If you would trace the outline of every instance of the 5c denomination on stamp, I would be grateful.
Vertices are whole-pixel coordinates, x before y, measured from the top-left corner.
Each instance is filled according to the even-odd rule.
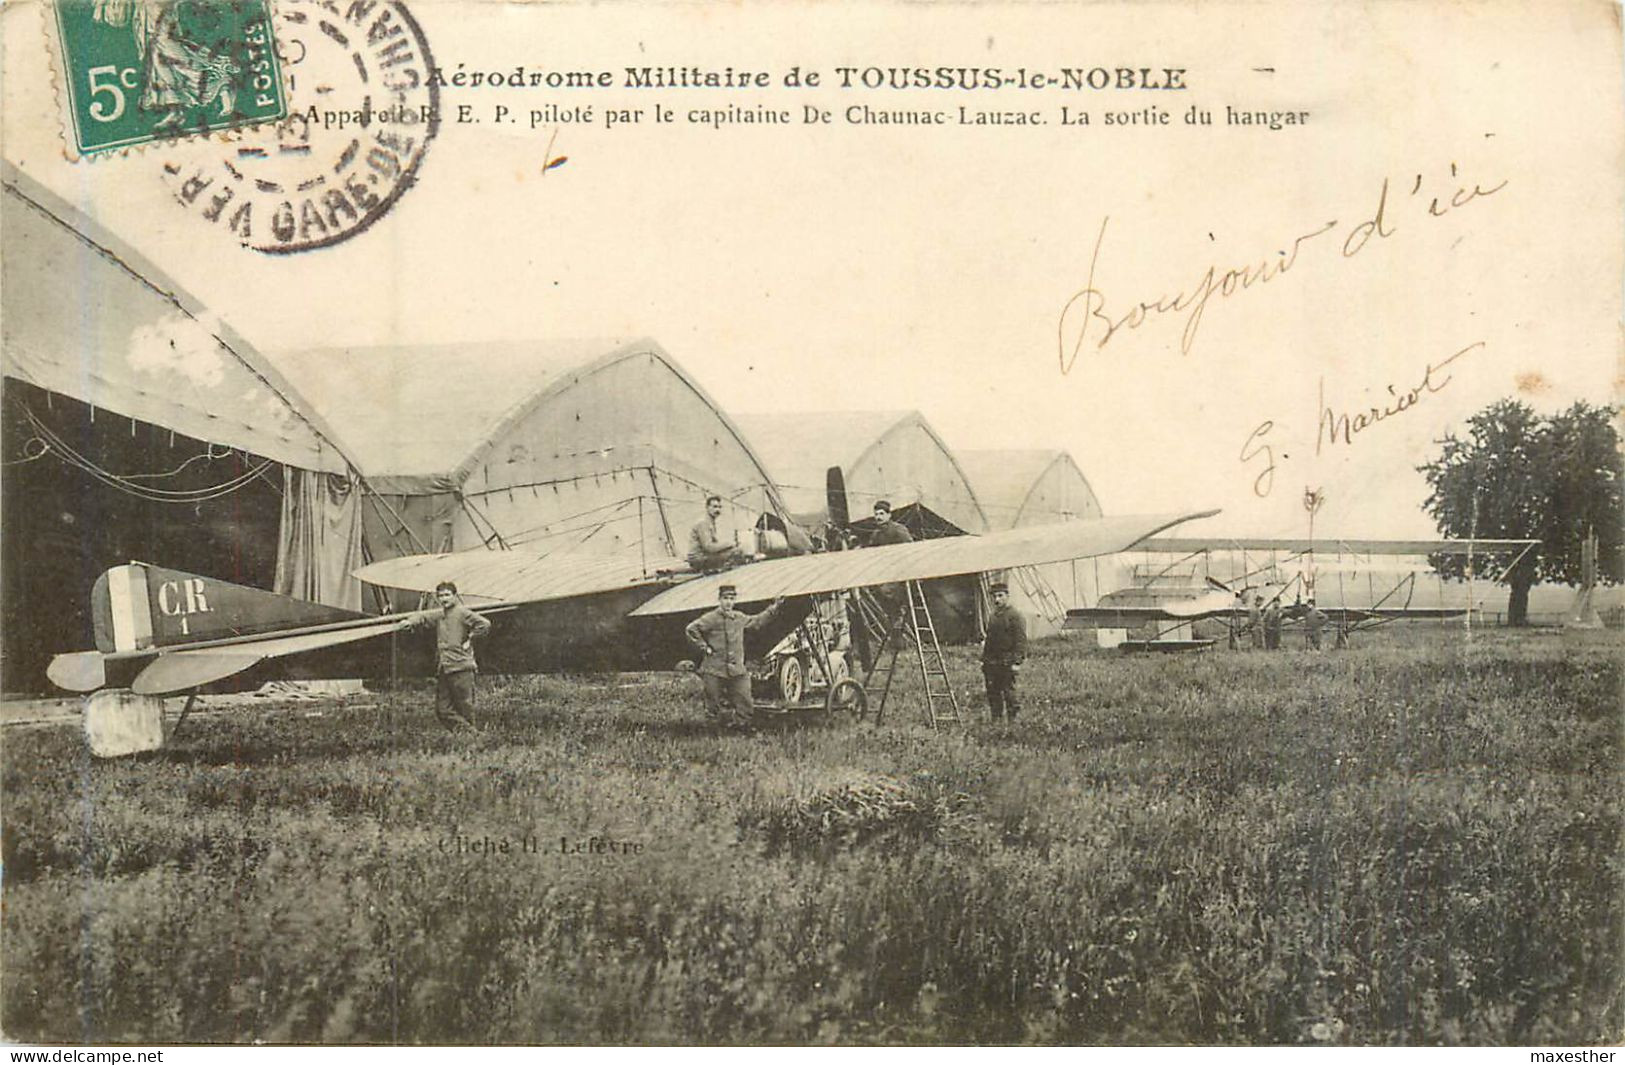
[[[287,112],[267,0],[57,0],[52,18],[61,64],[67,130],[71,132],[71,147],[84,156],[155,141],[247,127],[284,118]]]
[[[163,176],[179,203],[204,221],[224,230],[245,246],[276,255],[332,246],[364,232],[388,211],[412,183],[438,127],[438,89],[428,76],[434,64],[421,29],[403,4],[378,0],[282,0],[277,6],[275,37],[287,74],[290,107],[283,121],[248,133],[230,145],[181,144],[173,146],[163,164]]]

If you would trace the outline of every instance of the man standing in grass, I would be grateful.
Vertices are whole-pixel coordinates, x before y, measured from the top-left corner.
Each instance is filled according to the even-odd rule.
[[[1306,604],[1305,621],[1307,645],[1310,649],[1321,650],[1323,631],[1327,621],[1327,616],[1317,608],[1314,597],[1310,597]]]
[[[1271,599],[1264,608],[1262,617],[1265,646],[1267,650],[1279,649],[1282,624],[1282,608],[1278,597]]]
[[[477,669],[471,642],[489,632],[491,625],[488,620],[461,604],[455,583],[443,580],[436,587],[435,595],[441,609],[417,614],[402,621],[398,629],[404,632],[435,625],[437,640],[437,681],[435,710],[437,718],[448,729],[473,728],[474,680]]]
[[[1250,634],[1250,645],[1253,650],[1259,650],[1264,648],[1265,644],[1264,614],[1264,601],[1261,594],[1255,594],[1252,603],[1247,611]]]
[[[724,584],[719,589],[719,606],[689,623],[686,629],[687,639],[703,656],[699,670],[710,716],[726,727],[741,728],[748,726],[753,708],[749,673],[746,661],[745,634],[765,624],[782,605],[782,597],[776,598],[768,608],[755,615],[749,615],[735,609],[738,597],[736,585]]]
[[[1013,722],[1020,708],[1016,687],[1017,675],[1026,653],[1027,637],[1025,618],[1010,604],[1008,585],[1001,582],[989,586],[993,609],[987,621],[982,657],[982,667],[991,717],[996,721],[1007,717]]]

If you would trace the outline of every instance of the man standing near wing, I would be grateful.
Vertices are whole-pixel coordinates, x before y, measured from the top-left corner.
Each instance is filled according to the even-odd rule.
[[[753,708],[750,679],[745,650],[745,634],[770,620],[782,604],[782,597],[776,598],[768,608],[754,615],[749,615],[735,609],[738,597],[735,585],[725,584],[719,588],[719,606],[689,623],[685,630],[688,640],[703,657],[699,670],[709,711],[713,719],[730,728],[747,728]]]
[[[990,588],[993,610],[987,621],[982,657],[982,667],[991,717],[995,722],[1004,719],[1014,720],[1020,708],[1016,687],[1017,675],[1027,653],[1026,619],[1010,603],[1007,583],[993,583]]]
[[[437,682],[435,712],[441,724],[449,729],[473,727],[474,679],[477,669],[471,641],[489,633],[491,622],[460,603],[456,583],[444,580],[437,585],[435,595],[441,610],[415,614],[401,622],[398,628],[403,632],[435,625],[437,642]]]
[[[1322,649],[1323,637],[1323,631],[1327,622],[1327,615],[1317,608],[1315,599],[1311,596],[1307,601],[1304,615],[1306,635],[1306,647],[1318,651]]]

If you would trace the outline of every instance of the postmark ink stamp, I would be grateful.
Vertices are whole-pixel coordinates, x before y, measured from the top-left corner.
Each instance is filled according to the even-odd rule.
[[[282,119],[288,114],[268,0],[58,0],[51,15],[61,64],[65,130],[77,155],[87,156],[148,143],[249,127]]]
[[[353,0],[339,5],[328,0],[278,0],[274,35],[286,70],[289,96],[288,114],[281,121],[247,132],[231,144],[180,143],[166,150],[161,175],[178,202],[192,214],[246,246],[272,255],[329,247],[359,235],[383,217],[413,182],[439,124],[439,90],[430,80],[433,61],[424,35],[405,5],[393,0]]]

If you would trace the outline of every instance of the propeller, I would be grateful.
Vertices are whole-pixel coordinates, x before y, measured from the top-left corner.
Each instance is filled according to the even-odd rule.
[[[827,469],[826,478],[826,503],[829,521],[836,527],[844,531],[849,524],[850,519],[847,494],[844,482],[844,474],[839,466],[832,466]]]

